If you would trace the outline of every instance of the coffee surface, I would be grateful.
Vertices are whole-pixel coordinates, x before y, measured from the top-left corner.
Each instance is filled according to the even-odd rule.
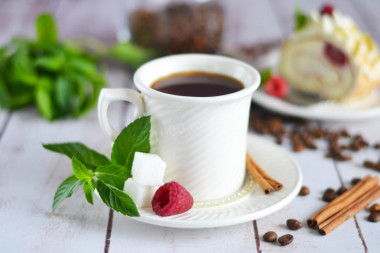
[[[219,96],[229,94],[241,90],[244,86],[237,80],[231,77],[219,74],[210,73],[204,72],[184,72],[178,73],[159,79],[151,85],[152,88],[158,91],[169,94],[182,96],[201,97],[208,97]]]

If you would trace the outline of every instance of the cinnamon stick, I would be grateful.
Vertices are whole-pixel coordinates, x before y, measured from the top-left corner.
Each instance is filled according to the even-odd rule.
[[[247,152],[246,165],[248,170],[251,174],[255,180],[259,185],[262,190],[263,190],[265,194],[270,194],[274,189],[257,170],[253,163],[250,162],[251,158],[249,154]]]
[[[273,188],[277,191],[281,190],[283,187],[283,185],[279,182],[274,179],[265,171],[255,162],[251,156],[247,153],[247,158],[254,166],[257,170],[267,181]]]
[[[348,210],[343,212],[328,224],[323,227],[319,230],[320,235],[325,235],[329,233],[339,226],[341,224],[369,205],[370,203],[374,201],[380,197],[380,186],[378,186],[373,189],[364,197],[354,202]]]
[[[372,194],[375,192],[378,187],[375,186],[375,187],[371,189],[363,195],[360,198],[353,202],[351,204],[344,208],[340,211],[329,218],[318,225],[318,230],[320,230],[324,228],[326,226],[331,223],[341,215],[347,212],[361,201],[367,198]]]
[[[258,183],[263,191],[267,194],[274,190],[278,191],[282,189],[284,187],[281,183],[274,179],[256,163],[251,156],[247,153],[246,156],[247,169]]]
[[[364,194],[376,186],[379,182],[379,178],[375,176],[375,178],[368,179],[370,180],[364,182],[361,186],[356,189],[349,194],[347,194],[345,198],[344,195],[339,202],[331,204],[328,208],[323,211],[318,215],[315,218],[316,225],[318,225],[322,222],[328,218],[346,207],[362,196]]]
[[[363,186],[362,185],[372,178],[372,177],[368,175],[349,190],[345,192],[337,198],[332,201],[307,220],[307,223],[309,227],[314,228],[317,226],[317,223],[316,219],[321,213],[327,211],[325,210],[331,207],[331,206],[336,204],[346,198],[359,188]]]

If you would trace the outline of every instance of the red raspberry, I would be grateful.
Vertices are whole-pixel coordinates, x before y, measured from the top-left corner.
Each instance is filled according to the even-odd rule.
[[[334,7],[333,6],[329,4],[325,4],[321,9],[320,11],[321,15],[327,14],[328,15],[332,16],[334,11]]]
[[[189,192],[182,186],[179,183],[172,181],[161,186],[156,192],[152,200],[152,208],[155,213],[160,216],[168,216],[183,213],[187,211],[192,208],[194,202],[193,198]]]
[[[345,55],[341,50],[329,43],[326,43],[324,49],[324,54],[331,62],[333,64],[337,66],[343,66],[347,63],[347,59]]]
[[[266,92],[271,95],[276,97],[283,98],[287,95],[288,91],[288,86],[284,79],[280,77],[276,76],[271,76],[267,82],[266,82],[264,87]]]

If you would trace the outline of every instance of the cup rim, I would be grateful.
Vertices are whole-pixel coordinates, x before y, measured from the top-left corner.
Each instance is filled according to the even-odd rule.
[[[138,90],[144,94],[152,96],[152,97],[164,99],[168,101],[177,101],[191,103],[209,103],[224,102],[237,99],[245,96],[252,95],[255,90],[259,87],[260,81],[260,75],[256,69],[250,65],[239,60],[234,59],[229,57],[217,55],[202,54],[194,53],[187,54],[180,54],[167,56],[155,59],[148,62],[139,67],[135,73],[133,77],[134,83]],[[197,59],[201,61],[208,60],[212,62],[219,61],[224,61],[241,66],[252,75],[254,76],[254,80],[252,84],[248,86],[244,85],[244,88],[238,91],[229,94],[217,96],[203,97],[182,96],[165,93],[156,90],[150,87],[151,84],[144,84],[140,77],[144,69],[148,68],[152,65],[160,64],[165,61],[182,60],[188,58]],[[173,71],[172,74],[176,73],[180,73],[182,71]],[[194,71],[198,71],[195,68]],[[225,74],[224,72],[219,74]]]

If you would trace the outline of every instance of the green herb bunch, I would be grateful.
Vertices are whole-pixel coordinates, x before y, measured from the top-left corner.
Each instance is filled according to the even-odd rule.
[[[125,215],[132,216],[139,216],[139,213],[134,202],[123,190],[125,182],[128,178],[131,178],[131,170],[135,152],[139,152],[150,153],[150,116],[145,116],[136,120],[123,129],[116,139],[112,148],[111,159],[91,149],[80,143],[44,144],[44,148],[54,152],[60,153],[65,155],[72,159],[72,165],[73,175],[64,180],[58,188],[55,194],[53,205],[53,212],[63,200],[71,196],[79,185],[83,185],[83,191],[88,202],[94,204],[94,191],[96,189],[104,203],[109,207]]]
[[[57,29],[53,17],[48,14],[41,14],[36,21],[36,29],[37,37],[34,41],[23,39],[15,39],[0,49],[0,107],[7,108],[13,110],[34,104],[36,105],[41,115],[48,120],[52,120],[64,117],[69,115],[73,117],[80,117],[90,110],[96,103],[101,87],[105,86],[105,80],[103,75],[99,71],[97,67],[98,60],[92,55],[86,52],[79,47],[72,43],[60,43],[58,40]]]

